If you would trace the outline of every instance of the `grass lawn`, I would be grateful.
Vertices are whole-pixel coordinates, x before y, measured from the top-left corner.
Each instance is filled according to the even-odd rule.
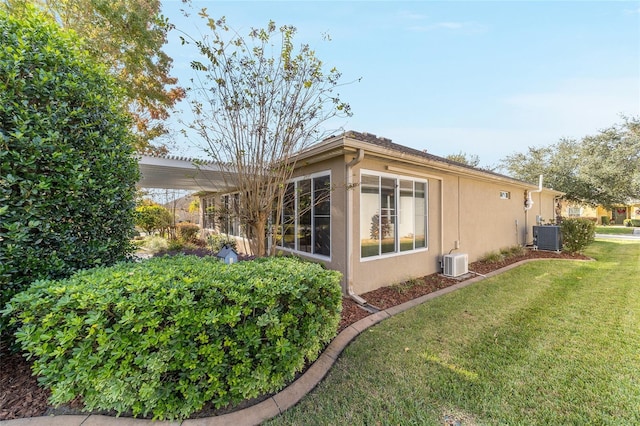
[[[596,226],[596,233],[601,234],[624,235],[631,235],[634,231],[634,227],[616,226]]]
[[[429,302],[390,319],[364,332],[346,350],[321,384],[297,405],[267,424],[432,425],[455,424],[563,425],[572,424],[640,424],[640,242],[596,241],[586,252],[598,262],[578,262],[554,260],[534,262]]]

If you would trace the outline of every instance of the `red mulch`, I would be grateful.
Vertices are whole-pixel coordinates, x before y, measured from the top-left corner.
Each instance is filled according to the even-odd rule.
[[[10,354],[6,348],[0,348],[0,420],[5,420],[41,416],[46,414],[51,407],[48,402],[49,391],[38,386],[37,379],[31,375],[31,363],[18,354]],[[386,309],[459,282],[460,281],[435,274],[396,285],[382,288],[361,295],[369,304],[381,309]],[[574,255],[563,253],[527,250],[526,255],[510,258],[501,262],[490,263],[482,262],[476,262],[469,265],[470,270],[483,275],[524,259],[541,258],[587,259],[589,258],[578,254]],[[339,331],[371,314],[356,304],[353,300],[346,298],[343,301],[342,319],[339,326]]]

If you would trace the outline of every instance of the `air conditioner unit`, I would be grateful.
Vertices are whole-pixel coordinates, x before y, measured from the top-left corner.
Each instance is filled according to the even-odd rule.
[[[468,254],[448,254],[443,257],[443,267],[445,276],[453,277],[457,277],[468,273]]]

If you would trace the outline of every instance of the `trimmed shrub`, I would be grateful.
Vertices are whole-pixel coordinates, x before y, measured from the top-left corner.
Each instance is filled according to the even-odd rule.
[[[610,225],[610,220],[609,216],[601,216],[601,223],[603,226],[607,226]]]
[[[224,234],[211,234],[207,236],[207,245],[212,252],[217,254],[222,248],[226,245],[232,248],[237,251],[237,242],[235,238],[228,236]]]
[[[563,246],[563,250],[570,252],[570,253],[581,252],[590,244],[595,240],[595,223],[587,219],[577,218],[564,218],[561,223],[560,227]]]
[[[41,383],[52,389],[51,402],[58,405],[81,395],[87,409],[112,409],[120,413],[131,411],[134,416],[152,414],[155,419],[183,419],[203,407],[207,401],[219,408],[280,389],[310,362],[316,359],[321,349],[336,333],[340,318],[341,304],[340,274],[294,258],[267,258],[227,265],[214,258],[200,258],[193,256],[175,256],[82,271],[67,279],[57,281],[45,280],[34,283],[30,288],[14,297],[4,312],[18,328],[16,340],[34,361],[33,368]]]
[[[195,224],[186,222],[176,224],[176,230],[177,238],[182,241],[187,243],[196,241],[200,230],[199,226]]]
[[[630,227],[632,226],[632,222],[631,219],[624,219],[623,221],[623,225],[626,227]]]
[[[138,177],[138,166],[133,154],[133,140],[127,108],[123,108],[119,90],[105,68],[94,61],[89,54],[80,48],[81,42],[73,32],[66,32],[32,8],[18,19],[0,10],[0,159],[0,309],[16,293],[26,288],[37,279],[65,277],[80,269],[111,264],[124,259],[134,249],[129,240],[133,232],[133,214],[135,187]],[[6,333],[0,320],[0,329],[4,338]]]

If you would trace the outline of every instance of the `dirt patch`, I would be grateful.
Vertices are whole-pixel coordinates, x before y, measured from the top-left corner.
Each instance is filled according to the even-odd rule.
[[[0,348],[0,420],[5,420],[41,416],[53,412],[60,414],[65,413],[65,408],[54,408],[48,404],[49,391],[38,386],[37,380],[31,373],[31,363],[18,354],[10,354],[7,348]],[[434,274],[388,287],[384,287],[361,295],[370,304],[380,309],[386,309],[454,284],[460,281]],[[584,255],[528,250],[521,256],[513,257],[497,262],[475,262],[469,265],[470,270],[483,275],[525,259],[550,258],[581,260],[590,259]],[[339,332],[370,314],[349,298],[344,298]],[[72,403],[69,412],[77,412],[80,407]],[[202,417],[200,413],[191,417]]]

